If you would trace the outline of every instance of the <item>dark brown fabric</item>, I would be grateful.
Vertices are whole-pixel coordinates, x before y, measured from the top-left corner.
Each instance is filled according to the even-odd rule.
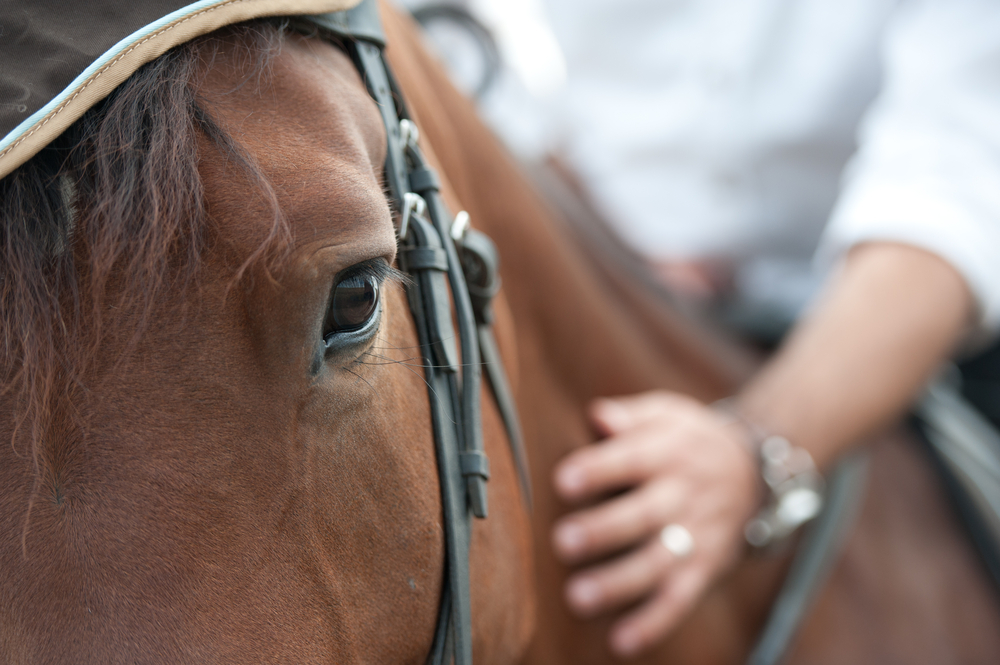
[[[62,0],[0,0],[0,137],[4,136],[58,95],[83,71],[118,42],[139,29],[191,3],[180,0],[80,0],[73,2]]]

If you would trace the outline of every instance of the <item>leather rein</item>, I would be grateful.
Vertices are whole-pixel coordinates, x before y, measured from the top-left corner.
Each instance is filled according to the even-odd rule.
[[[469,551],[473,517],[486,518],[488,511],[486,484],[490,474],[489,462],[484,452],[480,405],[480,385],[483,366],[504,422],[525,497],[530,507],[530,489],[526,458],[515,405],[492,331],[491,299],[499,289],[497,249],[486,235],[468,227],[468,213],[451,216],[440,194],[440,180],[419,149],[417,126],[410,120],[403,97],[384,57],[385,38],[375,0],[365,0],[354,9],[293,19],[292,23],[345,46],[381,113],[388,140],[385,175],[391,202],[398,216],[399,267],[413,278],[406,293],[418,333],[429,396],[446,538],[446,576],[429,663],[433,665],[472,665],[472,627],[470,602]]]

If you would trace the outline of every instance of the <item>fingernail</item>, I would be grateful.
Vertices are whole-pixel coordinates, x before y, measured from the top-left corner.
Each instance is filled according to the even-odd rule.
[[[615,431],[626,429],[631,424],[631,418],[627,410],[614,401],[604,400],[599,403],[599,414],[606,426]]]
[[[641,642],[638,635],[635,631],[627,630],[619,630],[614,632],[611,638],[612,651],[621,656],[631,656],[637,653],[641,647]]]
[[[556,482],[560,490],[566,493],[575,494],[583,489],[585,481],[584,473],[577,466],[568,465],[559,469],[556,475]]]
[[[585,543],[585,537],[584,530],[576,524],[564,524],[556,528],[554,537],[557,548],[563,555],[574,555],[582,549]]]
[[[600,599],[600,590],[597,584],[589,580],[579,580],[571,582],[567,590],[568,600],[573,607],[579,610],[588,610],[596,606]]]

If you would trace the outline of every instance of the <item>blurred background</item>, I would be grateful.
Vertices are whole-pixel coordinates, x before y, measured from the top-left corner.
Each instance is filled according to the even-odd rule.
[[[447,65],[458,87],[477,100],[483,118],[529,168],[553,164],[595,213],[629,249],[646,259],[656,278],[679,298],[708,310],[732,328],[769,343],[778,338],[816,292],[829,266],[816,266],[812,259],[838,193],[841,172],[856,147],[854,138],[860,118],[877,93],[879,82],[879,39],[896,2],[753,2],[749,3],[636,0],[573,2],[562,0],[409,0],[405,3],[425,29],[431,45]]]
[[[942,230],[941,222],[922,223],[920,210],[897,212],[901,201],[881,199],[881,192],[900,186],[957,202],[945,215],[977,208],[987,225],[998,164],[979,152],[1000,130],[984,129],[992,101],[989,69],[996,17],[939,2],[870,0],[404,0],[461,90],[475,100],[484,119],[528,170],[538,186],[591,243],[617,252],[617,260],[687,311],[712,318],[745,339],[771,349],[810,304],[849,246],[872,237],[888,237],[938,253],[958,267],[975,289],[993,273],[968,245],[992,240],[969,229]],[[1000,351],[994,349],[964,368],[966,393],[995,421],[1000,421]],[[981,352],[995,324],[967,348]],[[895,219],[891,224],[870,223],[879,215]]]

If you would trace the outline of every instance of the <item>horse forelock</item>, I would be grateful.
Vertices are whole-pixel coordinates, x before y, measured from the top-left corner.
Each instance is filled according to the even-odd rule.
[[[288,249],[289,231],[271,187],[254,160],[215,118],[198,92],[198,84],[225,44],[227,59],[241,70],[244,84],[261,83],[282,40],[284,26],[265,20],[230,27],[176,48],[136,72],[42,152],[0,182],[0,354],[2,358],[0,408],[14,418],[10,443],[19,454],[31,454],[38,478],[53,470],[47,440],[55,422],[80,427],[75,402],[87,389],[85,375],[113,338],[126,340],[124,356],[133,351],[157,310],[197,287],[210,220],[206,210],[199,166],[198,136],[205,136],[274,210],[272,226],[233,272],[233,284],[252,267],[261,266],[266,275]]]

